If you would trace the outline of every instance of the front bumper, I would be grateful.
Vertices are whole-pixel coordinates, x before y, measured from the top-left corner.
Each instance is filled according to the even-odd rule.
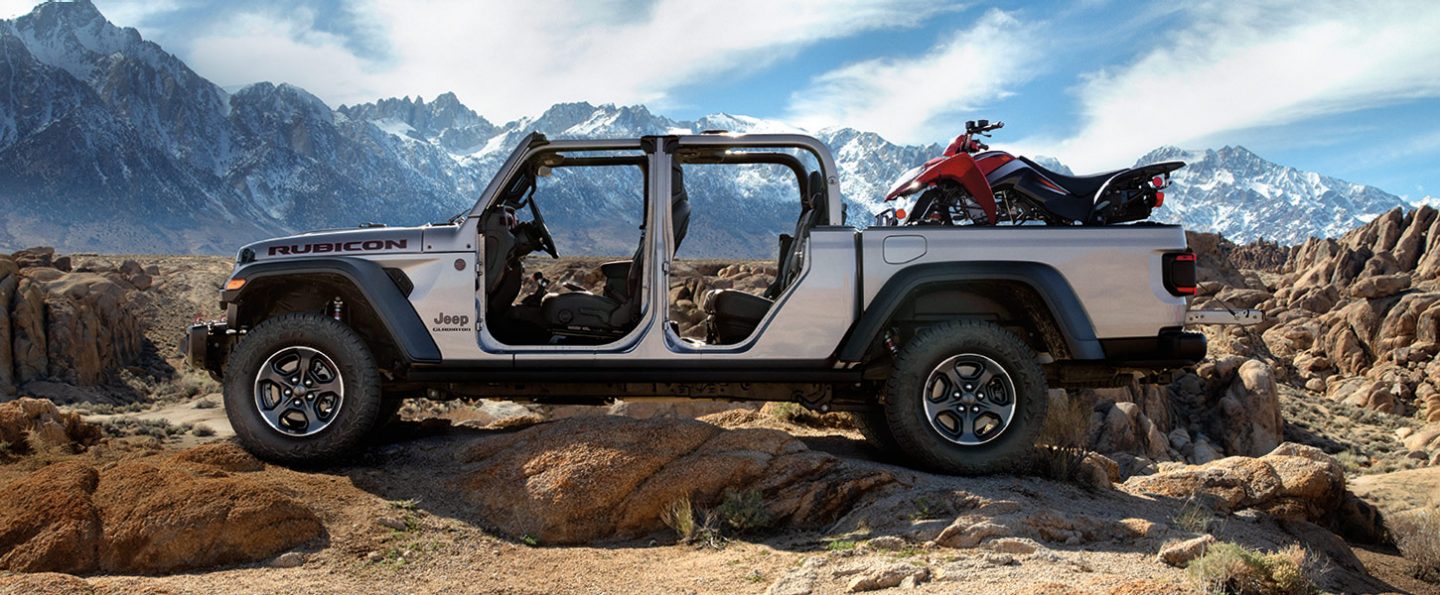
[[[194,324],[188,327],[181,345],[186,361],[189,367],[206,371],[217,380],[221,377],[224,361],[236,336],[230,332],[226,322],[212,322]]]

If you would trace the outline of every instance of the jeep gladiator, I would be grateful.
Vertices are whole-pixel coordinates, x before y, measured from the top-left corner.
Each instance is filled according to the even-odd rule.
[[[797,402],[816,411],[851,411],[869,442],[909,464],[952,474],[1005,470],[1033,447],[1047,411],[1047,388],[1105,386],[1155,378],[1204,358],[1204,335],[1185,331],[1188,298],[1196,291],[1196,264],[1181,227],[1148,223],[1094,226],[847,225],[834,158],[823,143],[806,135],[712,134],[609,140],[549,140],[536,132],[521,142],[470,209],[445,223],[403,228],[377,226],[313,232],[243,246],[220,296],[225,318],[188,328],[186,359],[222,381],[226,410],[242,444],[259,457],[282,462],[312,462],[345,455],[394,415],[405,398],[495,398],[550,403],[602,403],[618,398],[682,398]],[[684,177],[692,165],[770,164],[792,171],[801,196],[793,233],[781,235],[774,277],[761,295],[730,289],[703,295],[705,338],[682,337],[666,306],[675,252],[686,236],[691,208]],[[536,181],[561,168],[637,167],[644,177],[642,229],[633,258],[599,265],[604,291],[547,291],[546,285],[518,301],[527,254],[559,256],[545,220]],[[1237,323],[1236,316],[1207,312],[1196,321]]]

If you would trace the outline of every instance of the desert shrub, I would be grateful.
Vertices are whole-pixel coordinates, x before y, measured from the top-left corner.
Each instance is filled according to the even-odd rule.
[[[674,501],[663,509],[661,515],[662,521],[676,533],[681,543],[690,544],[718,549],[724,547],[725,541],[716,525],[715,514],[707,512],[698,515],[688,496]]]
[[[1316,587],[1307,575],[1307,552],[1296,544],[1271,553],[1264,553],[1229,542],[1212,544],[1203,556],[1191,562],[1187,570],[1191,578],[1206,592],[1245,595],[1305,595],[1316,592]]]
[[[136,436],[150,436],[162,440],[172,436],[177,436],[191,431],[193,427],[188,424],[177,426],[164,419],[149,419],[127,418],[122,417],[104,421],[100,424],[103,431],[108,435],[113,437]]]
[[[197,424],[192,427],[191,432],[195,437],[209,437],[215,435],[215,430],[207,425],[203,424]]]
[[[194,408],[199,409],[211,409],[217,407],[217,403],[207,397],[199,400],[194,403]]]
[[[749,490],[739,491],[727,488],[721,503],[714,511],[725,527],[737,533],[744,533],[767,528],[773,523],[773,518],[765,504],[761,493],[757,490]]]
[[[1433,507],[1396,516],[1391,521],[1391,531],[1404,558],[1415,566],[1413,574],[1420,579],[1435,583],[1440,583],[1440,508]]]

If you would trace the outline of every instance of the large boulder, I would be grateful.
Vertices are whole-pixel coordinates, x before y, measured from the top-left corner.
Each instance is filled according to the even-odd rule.
[[[1220,432],[1212,432],[1212,436],[1221,439],[1226,453],[1231,455],[1258,456],[1270,452],[1278,445],[1283,437],[1283,427],[1278,392],[1270,367],[1259,360],[1249,360],[1240,366],[1224,396],[1219,400]]]
[[[812,451],[784,432],[761,429],[727,430],[695,420],[653,418],[640,420],[613,416],[562,419],[513,433],[483,438],[463,456],[476,465],[464,484],[481,517],[511,535],[528,535],[544,543],[569,544],[637,538],[663,529],[662,512],[674,503],[688,498],[697,512],[719,505],[727,492],[758,492],[768,515],[778,526],[815,527],[834,521],[864,495],[895,480],[886,473],[854,469],[833,456]]]
[[[315,513],[278,487],[248,473],[229,471],[237,460],[250,458],[232,445],[210,448],[237,450],[217,457],[215,453],[185,454],[127,461],[99,468],[78,460],[52,464],[0,488],[0,569],[24,572],[70,572],[161,573],[262,560],[321,537],[324,528]],[[210,459],[229,462],[223,465],[209,464]],[[241,467],[260,468],[259,462]]]
[[[22,398],[17,400],[0,404],[0,442],[7,443],[12,451],[23,453],[56,449],[73,451],[96,443],[101,436],[98,428],[84,422],[78,414],[71,412],[62,412],[49,400]]]

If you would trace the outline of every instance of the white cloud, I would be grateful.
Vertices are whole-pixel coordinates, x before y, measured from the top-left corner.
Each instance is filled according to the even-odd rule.
[[[393,0],[371,0],[355,10],[372,20],[376,31],[385,36],[393,56],[385,69],[372,75],[372,97],[350,96],[349,100],[368,100],[374,96],[418,93],[429,96],[452,89],[469,105],[490,118],[505,119],[531,114],[558,101],[641,102],[663,109],[677,86],[762,67],[820,40],[846,37],[865,30],[914,25],[935,10],[918,0],[865,0],[778,2],[767,0],[733,0],[721,4],[683,0],[662,0],[652,3],[567,3],[548,1],[478,3],[465,0],[441,0],[423,3]]]
[[[29,12],[39,3],[38,0],[0,0],[0,19],[8,19],[23,15]]]
[[[911,59],[873,59],[851,64],[820,75],[808,87],[792,95],[788,118],[811,128],[841,125],[876,132],[896,142],[932,142],[949,131],[937,134],[937,127],[945,117],[973,111],[982,104],[1008,96],[1008,89],[1028,78],[1029,65],[1037,54],[1033,34],[1019,35],[1020,23],[1010,15],[993,9],[981,18],[970,31],[957,32],[925,54]]]
[[[226,20],[190,40],[185,60],[196,71],[224,88],[264,81],[295,84],[327,99],[355,96],[369,96],[376,81],[371,73],[371,67],[345,47],[343,38],[313,28],[313,13],[302,9],[293,11],[283,17],[269,14],[247,13]]]
[[[1324,3],[1318,2],[1252,4],[1225,2],[1193,6],[1185,16],[1190,22],[1178,31],[1164,32],[1158,46],[1128,66],[1090,74],[1078,89],[1082,121],[1077,134],[1067,139],[1026,138],[1020,145],[1045,147],[1079,170],[1127,165],[1146,151],[1162,144],[1188,145],[1254,128],[1300,122],[1318,116],[1352,111],[1408,99],[1440,96],[1440,2],[1413,2]],[[1319,128],[1313,134],[1329,134]]]
[[[664,110],[676,87],[764,67],[811,44],[868,30],[914,26],[938,9],[921,0],[863,0],[776,2],[765,0],[735,0],[721,4],[674,0],[647,2],[574,3],[551,0],[509,2],[363,0],[346,8],[354,20],[345,31],[385,51],[358,57],[353,39],[315,29],[313,14],[301,8],[280,12],[257,8],[207,24],[198,35],[177,41],[175,50],[201,74],[224,86],[266,80],[296,83],[334,105],[407,95],[433,96],[450,90],[487,118],[502,121],[535,113],[559,101],[645,103]]]

